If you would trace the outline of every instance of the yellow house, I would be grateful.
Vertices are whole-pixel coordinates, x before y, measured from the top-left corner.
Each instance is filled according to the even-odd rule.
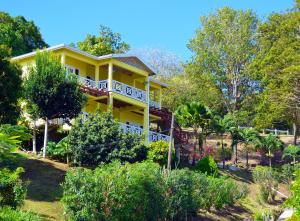
[[[76,75],[79,83],[83,92],[87,94],[88,100],[82,111],[83,114],[93,113],[98,109],[105,111],[112,110],[114,118],[118,120],[124,132],[128,132],[141,134],[145,134],[146,142],[161,140],[169,141],[167,123],[169,116],[169,112],[161,106],[162,89],[168,86],[164,83],[153,79],[154,71],[149,67],[138,57],[124,54],[111,54],[98,57],[69,46],[63,44],[51,47],[44,50],[51,51],[60,56],[62,65],[66,66],[66,74],[71,74]],[[32,52],[12,58],[12,61],[17,62],[21,67],[25,74],[30,66],[34,64],[36,52]]]

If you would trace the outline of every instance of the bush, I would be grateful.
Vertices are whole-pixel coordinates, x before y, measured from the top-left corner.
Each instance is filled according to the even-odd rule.
[[[198,161],[195,167],[196,170],[206,174],[214,176],[218,174],[218,169],[217,165],[212,156],[208,155],[210,156],[207,156]]]
[[[172,170],[169,174],[164,177],[166,177],[167,195],[166,193],[167,209],[167,216],[172,220],[179,220],[184,217],[196,214],[199,207],[198,196],[199,192],[196,187],[200,188],[203,186],[197,186],[197,180],[195,176],[200,175],[186,169],[180,170]]]
[[[287,200],[284,205],[286,207],[290,208],[294,208],[295,210],[294,216],[295,220],[299,220],[300,218],[300,169],[298,168],[295,172],[295,180],[292,184],[291,189],[291,195]]]
[[[257,166],[253,171],[252,175],[255,182],[259,185],[260,191],[260,195],[261,199],[265,202],[273,202],[277,193],[276,191],[278,188],[278,182],[277,178],[279,178],[278,174],[271,168],[269,167]]]
[[[76,221],[81,220],[125,220],[154,220],[164,220],[167,218],[173,220],[179,220],[194,214],[200,209],[222,208],[226,205],[230,205],[234,203],[239,199],[245,196],[246,191],[229,179],[221,178],[208,177],[204,174],[199,173],[185,169],[166,172],[161,170],[158,164],[149,161],[145,162],[132,164],[127,163],[123,165],[119,162],[115,162],[101,166],[93,170],[77,168],[68,172],[63,186],[64,190],[62,201],[64,203],[65,213],[68,220]]]
[[[76,221],[79,220],[143,220],[158,220],[164,217],[165,207],[164,195],[165,191],[163,178],[159,167],[156,163],[148,162],[122,165],[118,162],[114,162],[110,164],[101,166],[93,171],[85,169],[77,169],[67,173],[66,180],[63,185],[64,189],[63,202],[65,206],[65,211],[68,219]]]
[[[69,157],[71,154],[69,146],[67,141],[67,137],[65,137],[57,143],[50,141],[48,142],[46,150],[48,156],[51,158],[61,161],[69,163]]]
[[[0,169],[0,207],[6,206],[10,206],[14,208],[21,205],[22,204],[24,199],[25,199],[26,189],[23,185],[21,180],[20,177],[20,173],[24,172],[23,168],[18,168],[14,171],[4,168],[5,169]]]
[[[163,165],[167,165],[168,156],[168,152],[169,146],[167,142],[160,140],[162,141],[158,141],[150,143],[148,147],[148,159],[152,160],[154,162],[158,163],[162,166]],[[173,151],[172,155],[174,156],[175,155],[175,151],[176,150],[172,149]]]
[[[3,221],[40,221],[42,220],[39,216],[32,214],[34,213],[28,212],[17,210],[13,210],[12,208],[8,207],[3,207],[5,208],[0,208],[0,220]]]
[[[68,137],[68,141],[69,147],[75,162],[80,165],[96,166],[103,162],[106,163],[116,159],[123,161],[134,162],[146,159],[147,151],[142,139],[137,134],[124,134],[119,125],[113,118],[112,113],[101,113],[97,112],[96,114],[92,114],[85,120],[83,116],[76,120],[75,124],[72,128]]]

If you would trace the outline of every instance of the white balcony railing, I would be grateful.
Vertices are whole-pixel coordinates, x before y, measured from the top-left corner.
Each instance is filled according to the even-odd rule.
[[[117,81],[113,80],[112,90],[115,92],[119,93],[126,96],[130,97],[143,102],[147,102],[146,92],[142,90],[131,86]]]
[[[96,81],[95,81],[91,79],[86,78],[81,76],[77,76],[78,82],[79,84],[85,86],[93,88],[97,88],[97,86]]]
[[[170,141],[170,136],[159,133],[153,131],[149,131],[149,142],[153,142],[161,140],[168,142]]]
[[[133,125],[126,124],[121,122],[119,122],[120,126],[124,133],[134,133],[140,135],[140,136],[143,135],[144,131],[143,129],[137,126]],[[168,142],[170,141],[170,136],[162,134],[157,132],[151,131],[149,131],[149,142],[153,142],[161,140]],[[83,116],[83,120],[85,121],[89,116],[90,115],[86,112],[81,112],[81,113]]]
[[[159,102],[154,101],[150,100],[149,102],[149,106],[154,108],[161,109],[161,106]]]

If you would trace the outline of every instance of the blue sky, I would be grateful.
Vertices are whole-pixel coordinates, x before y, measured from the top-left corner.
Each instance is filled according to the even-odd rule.
[[[214,12],[218,7],[228,6],[238,9],[253,9],[262,20],[267,17],[269,13],[283,11],[293,6],[293,0],[184,0],[138,0],[113,0],[115,1],[87,0],[82,1],[76,0],[5,0],[1,0],[0,5],[0,10],[8,12],[13,16],[22,15],[27,19],[32,20],[39,26],[43,36],[48,44],[53,45],[64,43],[68,44],[82,40],[88,33],[97,34],[99,25],[102,24],[108,26],[117,32],[121,33],[124,40],[130,44],[132,48],[159,47],[174,52],[185,60],[189,58],[191,54],[186,46],[188,40],[192,38],[195,30],[200,26],[199,17]]]

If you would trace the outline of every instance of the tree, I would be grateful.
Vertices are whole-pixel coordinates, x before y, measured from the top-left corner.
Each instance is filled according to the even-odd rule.
[[[78,48],[82,50],[92,54],[96,56],[98,56],[117,53],[124,53],[128,51],[130,47],[128,44],[123,41],[122,40],[121,35],[118,33],[114,32],[108,27],[101,25],[100,28],[99,36],[92,35],[88,34],[86,38],[82,41],[77,43]]]
[[[194,153],[198,144],[200,149],[202,149],[204,143],[207,135],[212,132],[211,127],[212,115],[210,110],[199,102],[192,102],[181,106],[175,111],[176,119],[181,126],[186,127],[191,127],[193,128],[194,140],[195,140],[194,147]],[[201,132],[198,131],[201,129]]]
[[[257,131],[254,129],[250,128],[246,128],[246,129],[241,130],[242,143],[244,144],[244,148],[246,153],[246,165],[247,169],[249,165],[249,154],[250,148],[257,147],[260,143],[260,137],[258,131]]]
[[[22,73],[20,69],[17,65],[10,63],[9,58],[10,54],[10,50],[4,45],[0,45],[0,98],[1,96],[0,103],[0,124],[7,123],[15,124],[19,116],[20,110],[19,111],[18,101],[21,96],[21,83],[22,85],[21,75]]]
[[[273,156],[275,151],[280,149],[281,147],[282,149],[283,144],[279,139],[278,137],[273,134],[268,134],[267,136],[261,137],[260,143],[260,147],[265,151],[267,152],[267,155],[269,159],[269,166],[272,167],[272,156]]]
[[[118,123],[113,118],[112,114],[110,112],[102,113],[98,112],[94,114],[90,114],[85,120],[83,117],[77,119],[70,132],[67,140],[70,152],[72,153],[74,161],[80,165],[97,166],[101,163],[106,163],[111,162],[113,159],[117,159],[123,162],[125,161],[133,163],[133,162],[145,160],[147,156],[147,149],[143,143],[141,137],[136,134],[127,133],[129,134],[124,134]]]
[[[258,101],[256,107],[256,113],[257,111],[255,122],[259,127],[265,127],[270,125],[279,120],[285,120],[293,125],[294,135],[294,145],[297,142],[298,128],[300,121],[300,114],[299,110],[300,100],[300,43],[299,39],[300,33],[299,29],[300,21],[300,12],[297,6],[294,10],[283,13],[274,13],[269,16],[268,20],[259,27],[258,40],[260,50],[251,67],[253,74],[260,83],[262,93],[258,97]]]
[[[219,9],[216,13],[205,17],[201,17],[201,28],[197,30],[196,35],[188,44],[189,49],[195,54],[186,66],[185,71],[193,75],[195,79],[205,76],[209,76],[212,80],[210,86],[218,91],[220,98],[219,102],[223,104],[226,112],[233,112],[241,109],[243,102],[247,96],[255,91],[257,85],[248,71],[248,67],[255,55],[257,50],[256,39],[255,39],[258,21],[256,15],[250,10],[246,11],[236,10],[227,7]],[[199,88],[201,89],[202,85],[200,80]]]
[[[300,147],[298,146],[296,146],[291,144],[283,150],[283,156],[281,157],[285,158],[289,157],[293,158],[293,164],[296,165],[296,157],[300,156]]]
[[[0,12],[0,45],[5,45],[12,50],[12,56],[15,56],[30,52],[31,52],[35,49],[40,49],[48,46],[43,39],[38,27],[34,23],[33,21],[27,21],[23,16],[11,17],[8,13]]]
[[[45,124],[43,152],[43,156],[45,158],[46,152],[48,129],[48,121],[55,118],[61,118],[70,119],[76,117],[81,111],[86,99],[84,94],[80,90],[75,77],[70,75],[66,76],[65,69],[61,64],[59,58],[48,52],[40,52],[36,55],[35,66],[31,68],[28,76],[24,83],[27,102],[31,103],[37,107],[41,118],[45,119]]]

